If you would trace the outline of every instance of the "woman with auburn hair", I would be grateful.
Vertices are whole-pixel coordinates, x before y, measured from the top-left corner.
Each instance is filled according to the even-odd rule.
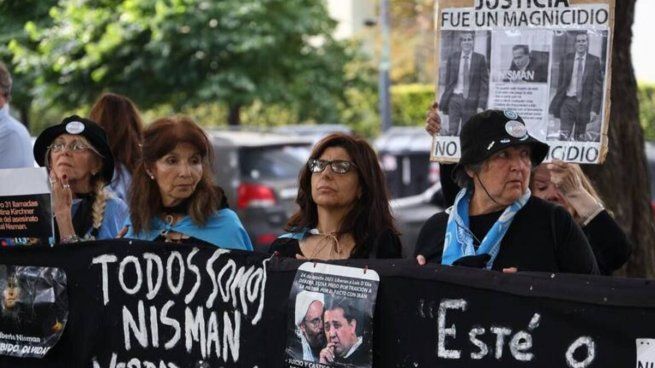
[[[247,250],[252,250],[252,244],[236,213],[228,208],[221,208],[222,194],[213,184],[211,167],[212,147],[204,131],[187,117],[170,117],[156,120],[144,132],[142,158],[133,175],[129,198],[130,220],[126,237],[130,238],[178,243],[203,243],[224,248]]]
[[[301,208],[291,218],[285,229],[290,232],[276,239],[271,246],[270,251],[285,256],[303,259],[319,259],[323,260],[355,258],[401,258],[401,245],[389,206],[388,192],[384,178],[375,153],[369,144],[362,138],[348,134],[334,133],[324,138],[316,144],[307,163],[301,171],[299,177],[299,188],[296,202]]]
[[[113,179],[109,186],[112,191],[122,200],[127,201],[127,191],[129,187],[132,175],[136,168],[140,158],[141,152],[140,148],[143,132],[143,124],[137,107],[128,97],[112,93],[103,93],[93,106],[90,113],[90,119],[96,122],[106,131],[112,153],[115,159],[115,170]]]

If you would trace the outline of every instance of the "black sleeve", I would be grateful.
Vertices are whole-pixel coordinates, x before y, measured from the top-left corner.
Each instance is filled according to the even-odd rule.
[[[584,234],[568,212],[562,207],[557,206],[553,208],[552,218],[554,223],[553,229],[556,241],[556,256],[558,265],[558,269],[562,272],[584,274],[599,274],[598,267],[592,250]]]
[[[279,256],[284,257],[290,257],[295,258],[295,254],[301,254],[301,252],[298,241],[297,239],[289,238],[278,238],[269,246],[269,255],[277,252]]]
[[[377,250],[375,253],[374,258],[382,259],[393,258],[402,258],[402,248],[400,238],[390,230],[386,230],[380,234],[376,241],[376,246]]]
[[[609,275],[614,271],[623,266],[628,259],[632,251],[632,244],[625,234],[608,212],[604,210],[582,228],[591,246],[597,261],[600,272],[604,275]]]
[[[440,170],[439,172],[443,195],[444,200],[443,207],[447,208],[453,205],[456,196],[460,189],[453,179],[452,174],[456,165],[457,164],[452,164],[440,163]]]
[[[445,212],[441,212],[430,217],[421,228],[417,240],[415,248],[415,255],[423,255],[429,263],[430,262],[441,263],[441,260],[448,216]]]

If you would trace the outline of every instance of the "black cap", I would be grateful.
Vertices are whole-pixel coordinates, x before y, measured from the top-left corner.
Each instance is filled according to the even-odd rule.
[[[529,135],[523,119],[515,112],[511,110],[487,110],[473,116],[465,123],[460,135],[461,157],[456,169],[462,168],[466,165],[483,162],[496,152],[512,146],[527,145],[531,147],[531,159],[533,166],[539,165],[547,155],[550,146]]]
[[[94,122],[88,119],[82,118],[76,115],[73,115],[66,118],[59,124],[45,129],[38,137],[35,142],[33,151],[36,162],[41,166],[45,166],[45,156],[48,148],[57,137],[63,134],[79,135],[85,137],[94,148],[102,157],[103,164],[101,174],[107,183],[111,182],[114,171],[114,162],[113,158],[104,129]]]

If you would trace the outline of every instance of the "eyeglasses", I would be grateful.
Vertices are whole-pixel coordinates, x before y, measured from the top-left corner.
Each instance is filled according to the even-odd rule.
[[[329,164],[332,172],[339,174],[345,174],[349,172],[353,166],[357,166],[353,162],[342,160],[331,160],[333,161],[314,159],[310,159],[308,162],[308,166],[309,170],[313,173],[322,173]]]
[[[77,152],[81,152],[89,149],[94,150],[90,145],[80,141],[74,141],[68,144],[60,142],[55,143],[51,144],[48,148],[54,153],[59,153],[67,150],[74,153]]]
[[[318,317],[311,320],[304,319],[305,323],[310,324],[314,327],[317,328],[323,324],[323,321],[321,317]]]

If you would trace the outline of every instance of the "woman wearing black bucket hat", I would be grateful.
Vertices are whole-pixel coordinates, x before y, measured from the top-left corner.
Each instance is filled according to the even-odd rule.
[[[48,168],[50,178],[56,227],[56,242],[65,243],[86,240],[115,238],[128,214],[126,204],[104,188],[111,181],[114,171],[114,163],[104,130],[92,121],[74,115],[64,119],[60,124],[45,129],[35,141],[34,156],[38,164]]]
[[[569,214],[564,209],[532,196],[528,187],[532,168],[542,162],[548,151],[548,146],[530,136],[521,117],[513,111],[488,110],[472,117],[463,128],[460,136],[462,156],[453,173],[462,190],[458,193],[454,204],[449,213],[439,213],[429,219],[422,228],[418,238],[415,251],[420,264],[426,260],[448,265],[461,265],[508,271],[512,270],[581,273],[598,273],[596,262],[585,236]]]

